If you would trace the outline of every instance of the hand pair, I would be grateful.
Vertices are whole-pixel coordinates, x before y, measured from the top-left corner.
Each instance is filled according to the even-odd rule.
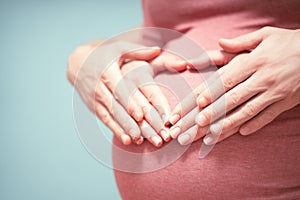
[[[82,48],[76,51],[70,59],[69,72],[69,79],[75,86],[88,106],[115,134],[124,144],[128,144],[132,141],[140,145],[146,137],[154,146],[160,147],[163,141],[169,141],[169,132],[172,138],[178,138],[179,144],[188,144],[203,137],[206,144],[213,144],[226,138],[237,132],[246,135],[254,132],[269,123],[281,113],[298,105],[300,101],[300,75],[299,71],[300,55],[299,42],[300,35],[299,30],[287,30],[267,27],[260,30],[229,40],[222,39],[218,42],[224,51],[211,51],[207,53],[216,65],[223,66],[204,83],[200,85],[174,109],[168,120],[173,126],[168,132],[164,127],[165,118],[170,112],[168,102],[152,78],[162,70],[169,69],[181,70],[186,68],[190,63],[161,52],[159,48],[147,48],[134,44],[116,44],[102,45],[99,52],[92,61],[84,63],[89,66],[101,65],[100,58],[108,52],[114,52],[113,56],[106,57],[106,59],[117,58],[107,70],[97,71],[84,68],[83,73],[77,73],[79,67],[73,67],[80,64],[77,58],[83,55]],[[140,51],[127,52],[133,48],[140,47]],[[101,80],[99,83],[97,74],[101,74]],[[208,61],[201,61],[203,66]],[[76,76],[78,84],[74,82]]]

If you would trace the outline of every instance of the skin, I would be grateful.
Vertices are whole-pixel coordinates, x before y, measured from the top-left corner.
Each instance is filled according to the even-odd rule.
[[[249,135],[260,129],[271,122],[280,114],[300,104],[300,30],[290,30],[270,27],[266,27],[257,31],[231,39],[219,39],[219,45],[224,49],[218,54],[214,52],[210,54],[211,60],[219,64],[224,65],[211,77],[207,81],[196,88],[193,94],[182,101],[172,112],[168,122],[174,125],[170,130],[171,137],[178,138],[179,143],[184,145],[190,143],[203,137],[206,144],[213,144],[221,141],[238,132],[243,135]],[[219,80],[221,80],[222,85],[214,84]],[[229,113],[225,117],[221,117],[225,112]],[[222,102],[225,102],[224,106],[220,106]],[[174,131],[177,126],[180,130]],[[192,99],[196,97],[196,101]]]
[[[157,46],[152,48],[126,42],[117,42],[101,46],[101,48],[107,48],[108,54],[111,49],[120,56],[109,68],[101,73],[95,78],[93,73],[93,65],[91,72],[89,68],[82,68],[81,77],[79,77],[79,72],[87,57],[104,41],[96,41],[78,47],[70,56],[68,67],[67,76],[71,84],[74,85],[89,108],[115,135],[123,144],[127,145],[133,142],[137,144],[142,144],[145,138],[156,147],[160,147],[164,141],[168,142],[171,138],[163,124],[167,119],[170,112],[169,104],[158,86],[154,82],[153,77],[161,71],[170,68],[181,69],[186,67],[186,63],[161,51]],[[96,64],[100,66],[107,64],[99,59]],[[93,82],[97,78],[98,83],[96,88],[93,88]],[[138,48],[136,51],[126,51]]]

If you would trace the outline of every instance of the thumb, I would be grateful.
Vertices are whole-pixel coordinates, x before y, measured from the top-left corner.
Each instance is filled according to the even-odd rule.
[[[250,51],[257,47],[262,41],[266,35],[266,31],[263,31],[266,29],[260,29],[260,30],[243,35],[237,37],[232,39],[223,39],[223,38],[219,40],[219,45],[226,51],[232,53],[237,53],[243,51]]]
[[[161,52],[161,49],[158,47],[146,47],[132,51],[123,53],[120,58],[119,61],[120,66],[122,65],[124,61],[128,59],[129,60],[139,60],[148,61],[153,59],[158,56]]]
[[[188,64],[191,69],[202,70],[207,68],[211,66],[222,66],[228,64],[236,55],[236,54],[218,50],[209,50],[211,51],[206,51],[206,53],[205,54],[201,54],[199,57],[192,59],[188,60]]]
[[[156,74],[162,71],[166,70],[173,71],[173,72],[176,71],[178,72],[186,70],[187,64],[187,62],[181,58],[168,52],[164,51],[157,57],[151,61],[151,65],[153,66],[154,73]]]

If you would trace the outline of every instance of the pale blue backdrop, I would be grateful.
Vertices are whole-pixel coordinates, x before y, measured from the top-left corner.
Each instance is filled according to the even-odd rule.
[[[69,55],[75,47],[82,43],[92,40],[111,36],[138,25],[142,22],[141,0],[75,1],[67,0],[57,1],[8,1],[0,1],[0,64],[1,68],[0,79],[0,95],[1,99],[0,130],[0,200],[7,200],[70,200],[120,199],[114,179],[112,170],[103,166],[88,154],[80,142],[74,127],[72,116],[72,88],[67,81],[65,75],[67,60]]]

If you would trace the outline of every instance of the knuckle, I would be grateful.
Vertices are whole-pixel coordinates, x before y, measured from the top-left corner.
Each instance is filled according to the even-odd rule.
[[[235,127],[236,123],[237,122],[233,119],[229,117],[229,118],[226,119],[226,123],[224,123],[224,128],[226,128]]]
[[[223,80],[223,85],[227,91],[228,90],[230,89],[234,86],[234,82],[232,77],[225,77]]]
[[[97,106],[95,109],[96,112],[99,118],[104,124],[108,124],[110,121],[110,117],[109,113],[105,112],[103,107],[101,106]]]
[[[238,104],[240,100],[240,95],[236,92],[234,91],[230,93],[230,97],[232,105],[237,105]]]
[[[97,106],[95,106],[95,111],[98,115],[100,119],[103,113],[103,107],[99,105]]]
[[[291,86],[288,86],[284,84],[279,84],[276,89],[275,92],[278,96],[279,94],[279,97],[286,97],[290,95],[291,91]]]
[[[245,108],[243,109],[242,110],[244,116],[248,118],[249,117],[250,117],[254,116],[255,112],[256,112],[255,107],[253,104],[249,103],[250,104],[246,104]]]
[[[252,95],[259,93],[261,90],[261,88],[260,88],[256,85],[252,83],[250,83],[245,87],[243,87],[243,94],[246,94],[246,96],[250,94],[254,94]]]
[[[213,120],[218,114],[216,109],[212,108],[208,109],[206,113],[203,114],[206,115],[207,118],[211,120]]]
[[[104,124],[108,124],[110,121],[110,117],[108,113],[106,113],[102,115],[101,120]]]
[[[100,74],[100,77],[102,81],[106,81],[109,80],[109,76],[108,73],[103,72],[103,73]]]
[[[105,104],[109,103],[108,102],[107,103],[108,99],[106,95],[105,95],[101,89],[97,89],[95,92],[95,99],[100,102]]]
[[[258,57],[257,57],[254,62],[249,61],[254,68],[256,69],[261,68],[265,66],[270,62],[270,58],[266,56],[262,56],[262,55]]]
[[[121,116],[121,112],[120,109],[116,109],[116,107],[112,105],[111,107],[110,105],[109,112],[110,112],[112,116],[117,117],[117,116]]]
[[[269,86],[274,85],[276,82],[277,76],[271,73],[267,73],[270,75],[266,75],[266,77],[263,81],[262,79],[262,84]]]
[[[99,88],[98,87],[95,91],[95,96],[98,100],[99,99],[103,97],[103,91]]]
[[[193,90],[194,96],[197,97],[202,93],[206,93],[207,90],[206,85],[207,84],[203,83],[201,84]]]

